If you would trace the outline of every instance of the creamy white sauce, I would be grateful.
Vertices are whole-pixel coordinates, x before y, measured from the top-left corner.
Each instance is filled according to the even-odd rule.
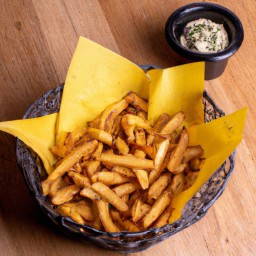
[[[205,53],[210,52],[218,52],[224,50],[229,44],[228,35],[223,25],[222,24],[218,24],[207,19],[202,18],[197,20],[189,22],[185,27],[183,34],[180,38],[181,44],[186,48],[191,50]]]

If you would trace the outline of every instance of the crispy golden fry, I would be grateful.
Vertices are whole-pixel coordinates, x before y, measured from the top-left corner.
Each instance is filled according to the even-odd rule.
[[[66,148],[66,152],[70,152],[75,146],[76,142],[77,142],[85,135],[86,129],[78,129],[77,131],[68,133],[68,134],[64,143]]]
[[[102,153],[100,159],[104,164],[112,166],[122,166],[130,168],[147,169],[152,169],[154,168],[154,164],[152,160],[138,158],[131,155],[122,156],[109,153]]]
[[[124,195],[128,195],[132,193],[136,190],[140,189],[141,187],[139,183],[129,182],[130,183],[126,183],[118,186],[114,188],[113,187],[113,191],[120,197],[123,197]]]
[[[124,100],[128,103],[134,106],[136,109],[145,111],[146,113],[148,110],[148,103],[145,101],[143,99],[133,92],[131,92],[127,94],[128,95],[124,97]]]
[[[125,230],[122,219],[119,212],[116,210],[112,208],[110,210],[110,215],[113,221],[118,227],[121,230]]]
[[[99,171],[101,163],[99,162],[101,161],[89,161],[89,163],[88,161],[86,165],[85,168],[86,166],[86,171],[89,178],[91,179],[93,175]]]
[[[90,180],[88,178],[81,174],[74,171],[69,171],[68,174],[68,176],[72,178],[75,184],[81,188],[87,188],[85,187],[89,188],[88,187],[90,188],[91,187]]]
[[[124,114],[121,114],[117,116],[114,121],[112,129],[110,133],[111,135],[112,133],[113,137],[116,137],[119,133],[121,131],[122,125],[121,127],[121,122],[123,115]]]
[[[138,111],[137,113],[137,117],[138,116],[146,120],[147,120],[147,112],[142,111]]]
[[[128,143],[130,143],[134,142],[135,138],[134,131],[136,127],[138,128],[142,128],[148,131],[152,130],[150,125],[147,121],[140,117],[133,115],[129,114],[125,114],[122,119],[121,124],[125,132],[128,137],[127,139]]]
[[[69,217],[74,221],[80,224],[84,224],[85,223],[82,217],[73,209],[69,207],[64,205],[61,205],[57,207],[57,212],[58,212],[63,216]]]
[[[157,220],[154,225],[154,228],[159,228],[168,224],[168,221],[173,211],[173,209],[171,205],[171,203],[165,210],[162,214]]]
[[[167,124],[162,128],[161,133],[162,134],[171,134],[177,129],[181,126],[185,119],[185,116],[183,112],[178,112],[180,113],[175,114]]]
[[[50,149],[53,154],[58,157],[64,157],[66,154],[66,150],[65,141],[68,134],[69,133],[64,132],[63,131],[59,137],[58,136],[57,144],[51,147]]]
[[[158,179],[161,174],[166,168],[170,158],[172,150],[170,146],[168,151],[169,152],[167,152],[163,162],[160,169],[156,170],[157,169],[152,170],[149,175],[149,184],[151,185]]]
[[[99,158],[102,152],[103,148],[103,144],[104,143],[100,142],[99,141],[97,149],[95,151],[92,155],[92,158]]]
[[[85,156],[87,157],[92,154],[95,150],[98,144],[97,140],[92,140],[88,142],[87,142],[76,148],[65,157],[59,166],[48,176],[47,180],[52,181],[53,181],[65,174],[75,163],[79,161],[79,159]]]
[[[89,128],[90,127],[99,129],[100,122],[101,120],[102,114],[101,114],[98,116],[93,120],[89,122],[88,123]]]
[[[115,172],[119,173],[120,174],[125,177],[130,178],[136,178],[136,176],[133,171],[129,168],[120,166],[113,166],[112,171]]]
[[[100,182],[104,184],[109,186],[112,185],[117,185],[125,183],[130,181],[130,179],[123,176],[116,172],[105,172],[101,171],[93,175],[91,179],[93,183],[96,182]]]
[[[181,173],[182,172],[186,169],[187,165],[186,163],[182,163],[175,169],[174,169],[172,173],[175,174]]]
[[[112,104],[105,109],[102,114],[100,120],[99,125],[99,129],[103,130],[109,133],[112,130],[114,121],[117,116],[128,106],[128,103],[124,100],[119,101],[119,102]]]
[[[127,194],[123,196],[121,198],[126,204],[129,200],[129,194]]]
[[[142,203],[140,199],[137,199],[134,204],[131,211],[132,217],[132,221],[135,223],[139,222],[149,211],[151,208],[151,206],[147,204],[143,203]]]
[[[134,169],[134,171],[139,182],[143,190],[144,188],[144,190],[147,189],[149,186],[149,181],[148,172],[142,169]]]
[[[172,153],[170,159],[169,163],[168,163],[167,167],[170,172],[174,172],[175,170],[180,164],[182,160],[188,144],[189,138],[188,132],[186,128],[184,128],[181,134],[180,139],[176,147]]]
[[[187,189],[193,185],[195,181],[198,176],[198,172],[190,172],[186,175],[185,180],[185,189]]]
[[[170,118],[169,114],[165,113],[161,115],[160,115],[158,119],[156,121],[153,128],[153,132],[156,133],[160,133],[160,132],[167,123],[169,122]],[[155,138],[155,135],[152,133],[151,135],[150,133],[147,139],[147,144],[148,146],[152,146],[153,143]]]
[[[107,232],[119,232],[120,230],[113,222],[110,215],[109,210],[109,205],[106,201],[102,200],[99,200],[97,203],[98,210],[100,219],[104,227]]]
[[[140,230],[134,223],[129,220],[125,220],[124,222],[123,220],[123,225],[125,229],[126,230],[130,232],[139,232]]]
[[[136,149],[134,153],[134,156],[140,158],[144,159],[146,157],[146,153],[144,151]]]
[[[148,197],[153,199],[157,199],[160,195],[165,188],[166,190],[166,188],[170,182],[171,178],[171,174],[169,173],[165,173],[159,177],[150,187],[148,193]]]
[[[65,203],[73,199],[74,195],[78,193],[79,193],[80,189],[77,185],[73,184],[75,185],[70,185],[63,188],[57,191],[57,193],[52,197],[51,202],[55,205],[60,205]]]
[[[42,181],[41,185],[42,187],[42,191],[45,196],[47,196],[49,193],[51,188],[52,182],[47,180],[43,180],[45,181]]]
[[[99,215],[99,213],[97,205],[97,201],[92,201],[92,209],[94,217],[94,221],[89,224],[91,225],[95,228],[99,230],[104,230],[104,228],[101,222]]]
[[[145,216],[143,219],[143,227],[146,228],[150,227],[154,222],[163,212],[170,203],[171,201],[171,197],[168,191],[165,190],[158,198],[155,203],[150,210]]]
[[[186,163],[193,159],[197,158],[201,158],[203,156],[204,152],[203,148],[199,145],[191,147],[188,147],[186,150],[184,154],[183,161],[182,159],[183,163]]]
[[[155,157],[155,150],[153,146],[141,146],[134,144],[133,144],[137,150],[143,151],[144,153],[152,159],[156,158]],[[145,158],[144,156],[143,158]]]
[[[104,198],[112,205],[118,210],[123,212],[128,210],[128,207],[126,203],[124,203],[120,197],[108,187],[102,183],[98,182],[97,182],[92,185],[92,189],[97,193],[101,195]]]
[[[137,145],[144,146],[146,145],[146,136],[144,130],[140,128],[136,128],[138,129],[135,129],[135,140]]]
[[[185,184],[185,177],[184,173],[180,173],[178,174],[177,174],[173,177],[172,182],[168,188],[168,192],[169,191],[174,195],[176,195],[183,191]]]
[[[159,145],[155,158],[154,162],[155,164],[155,170],[158,172],[160,169],[166,155],[168,151],[170,143],[168,139],[165,140],[159,144]]]
[[[64,178],[60,177],[54,181],[51,185],[48,195],[51,197],[55,196],[59,190],[63,188],[68,185],[63,179]]]
[[[67,206],[74,210],[76,212],[84,219],[89,222],[94,220],[94,216],[92,208],[90,205],[84,203],[84,201],[80,201],[78,202],[70,202],[65,204],[65,206]]]
[[[203,164],[205,159],[199,158],[198,158],[191,160],[189,163],[189,167],[194,171],[199,171],[201,168]]]
[[[110,146],[112,145],[112,138],[111,134],[108,133],[103,130],[98,129],[94,128],[88,128],[87,131],[90,136],[95,139],[97,139],[97,140],[102,142]]]
[[[126,140],[124,140],[119,137],[117,137],[115,141],[115,145],[119,152],[119,154],[123,155],[127,155],[129,152],[129,147],[125,141]]]
[[[88,187],[89,188],[85,188],[80,191],[80,195],[84,197],[88,198],[94,201],[100,200],[101,198],[101,196],[93,190],[92,189]]]

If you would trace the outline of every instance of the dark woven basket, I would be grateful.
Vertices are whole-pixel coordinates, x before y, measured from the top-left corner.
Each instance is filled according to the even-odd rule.
[[[110,250],[127,253],[135,252],[144,250],[162,241],[180,231],[188,227],[202,218],[206,214],[208,210],[224,191],[227,182],[234,168],[234,152],[225,162],[212,176],[194,196],[183,209],[182,216],[178,221],[160,228],[151,228],[146,231],[138,232],[125,232],[111,233],[100,231],[88,226],[79,225],[67,217],[63,217],[55,211],[53,206],[47,201],[42,192],[41,181],[46,178],[47,174],[38,156],[27,146],[21,141],[17,139],[17,147],[16,152],[19,166],[21,169],[28,187],[35,197],[39,205],[43,211],[62,231],[70,236],[83,242],[89,243]],[[23,118],[32,118],[47,115],[53,113],[58,112],[60,105],[63,89],[63,85],[46,93],[34,103],[30,107],[25,114]],[[218,118],[224,115],[205,91],[203,100],[205,112],[205,122]]]

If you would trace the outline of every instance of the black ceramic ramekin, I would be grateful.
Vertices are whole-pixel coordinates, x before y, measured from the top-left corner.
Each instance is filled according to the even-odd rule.
[[[205,61],[205,80],[210,80],[218,77],[223,73],[229,59],[240,47],[243,41],[244,35],[242,24],[238,17],[233,12],[222,6],[216,4],[204,2],[195,3],[184,6],[176,10],[167,20],[165,28],[165,34],[168,44],[172,47],[175,52],[184,58],[189,62],[201,61]],[[200,18],[205,18],[219,24],[223,24],[229,36],[229,45],[225,50],[215,53],[203,53],[190,50],[182,46],[180,42],[180,37],[186,24]]]

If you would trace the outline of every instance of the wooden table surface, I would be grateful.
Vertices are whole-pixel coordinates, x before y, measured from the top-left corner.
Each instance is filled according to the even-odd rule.
[[[20,119],[28,106],[45,92],[55,87],[64,81],[70,61],[80,35],[87,37],[139,64],[151,63],[164,67],[180,64],[180,58],[168,48],[164,35],[164,27],[166,19],[175,9],[193,1],[177,0],[98,0],[0,0],[0,121]],[[255,73],[256,63],[256,0],[230,1],[212,1],[227,7],[239,16],[244,26],[245,36],[242,47],[230,60],[224,74],[217,79],[205,82],[205,88],[225,113],[230,113],[248,105],[248,114],[243,139],[237,150],[235,170],[230,179],[224,193],[204,218],[192,226],[159,244],[137,255],[175,255],[179,256],[234,255],[256,255],[256,195],[256,110],[255,106],[256,92],[256,77]],[[56,230],[55,226],[43,215],[26,186],[15,159],[15,137],[0,132],[0,255],[63,255],[117,255],[117,254],[77,242],[68,238]]]

